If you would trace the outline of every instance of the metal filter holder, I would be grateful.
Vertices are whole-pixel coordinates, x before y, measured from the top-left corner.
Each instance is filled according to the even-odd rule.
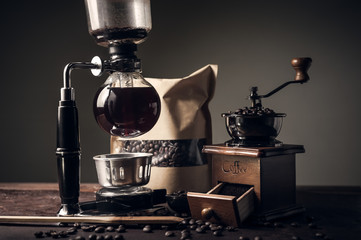
[[[152,154],[148,153],[121,153],[119,154],[108,154],[98,155],[94,157],[98,178],[99,184],[104,187],[109,188],[119,188],[133,186],[141,186],[146,184],[149,182],[151,170],[151,164]]]

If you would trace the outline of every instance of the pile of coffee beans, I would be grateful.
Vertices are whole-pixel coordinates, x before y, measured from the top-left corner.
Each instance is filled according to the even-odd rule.
[[[74,225],[66,230],[62,230],[58,231],[54,230],[49,230],[44,232],[40,231],[35,232],[34,235],[37,238],[43,238],[50,237],[54,239],[64,238],[68,238],[70,240],[87,240],[85,239],[94,240],[124,240],[124,236],[120,233],[126,232],[126,229],[124,225],[115,226],[93,225],[82,225],[75,223]],[[90,233],[86,239],[81,232],[85,232]],[[59,225],[62,226],[64,225]]]
[[[268,108],[259,107],[251,108],[253,107],[247,108],[249,107],[243,107],[245,108],[238,109],[234,112],[230,112],[230,113],[244,116],[274,116],[275,114],[276,113],[272,110]]]
[[[166,195],[167,205],[168,203],[169,208],[178,213],[190,213],[189,205],[188,203],[187,196],[187,192],[182,190]]]
[[[85,239],[94,240],[125,240],[124,235],[120,234],[126,232],[126,228],[125,225],[114,226],[94,225],[85,225],[73,224],[75,225],[66,230],[59,230],[61,231],[50,230],[45,232],[41,231],[34,232],[34,236],[37,238],[43,238],[50,237],[54,239],[67,238],[70,240],[87,240]],[[185,218],[182,222],[178,224],[158,226],[159,225],[141,225],[139,226],[144,233],[153,233],[153,229],[159,230],[159,228],[165,230],[164,236],[169,237],[179,237],[179,239],[188,239],[192,238],[193,231],[197,234],[203,234],[208,232],[215,236],[222,236],[224,231],[236,231],[236,229],[232,226],[225,227],[221,225],[210,223],[212,222],[204,222],[201,220],[197,220],[190,218]],[[84,237],[84,233],[88,233],[87,237]]]
[[[51,237],[56,239],[57,238],[66,238],[70,235],[73,235],[77,233],[77,229],[76,227],[72,227],[67,230],[63,230],[59,231],[51,230],[43,232],[44,231],[38,231],[34,233],[34,236],[37,238]]]
[[[192,233],[194,230],[195,234],[205,234],[207,233],[218,237],[223,236],[223,232],[226,231],[232,232],[237,230],[238,229],[232,226],[228,226],[226,227],[222,225],[209,222],[205,222],[201,220],[196,220],[192,218],[187,218],[189,219],[184,219],[177,227],[180,231],[181,229],[180,235],[180,239],[191,239],[193,234]],[[166,236],[171,234],[166,232]],[[170,235],[174,237],[175,234]]]
[[[262,240],[264,237],[258,234],[256,235],[251,233],[252,237],[249,236],[245,230],[247,226],[240,230],[233,226],[226,226],[205,221],[194,219],[190,217],[185,217],[180,223],[167,225],[148,225],[128,226],[128,227],[137,228],[140,234],[155,234],[164,231],[164,236],[168,238],[185,240],[188,239],[197,239],[197,236],[202,235],[212,235],[215,237],[220,238],[230,236],[230,232],[236,232],[231,235],[236,235],[238,240]],[[75,224],[66,230],[61,230],[57,231],[53,230],[45,231],[38,231],[33,234],[37,238],[50,238],[57,239],[66,238],[69,240],[126,240],[127,236],[127,229],[125,225],[85,225]],[[257,224],[252,224],[251,228],[255,228],[260,229],[264,228],[281,229],[291,228],[292,229],[301,229],[307,227],[312,234],[312,239],[332,239],[320,230],[323,229],[317,225],[312,218],[306,216],[306,223],[294,222],[280,222],[276,221],[272,222],[260,222]],[[297,240],[307,239],[296,235],[293,235],[288,239]],[[142,237],[146,239],[146,235]],[[284,230],[279,231],[283,232]]]
[[[201,150],[206,143],[206,139],[192,139],[188,140],[130,140],[122,141],[123,145],[121,151],[126,152],[130,152],[134,153],[138,152],[147,153],[153,153],[152,162],[152,166],[163,167],[178,167],[191,166],[202,165],[207,163],[207,159]]]

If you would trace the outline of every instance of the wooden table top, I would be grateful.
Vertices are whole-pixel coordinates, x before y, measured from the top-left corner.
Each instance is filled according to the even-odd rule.
[[[272,222],[271,225],[255,225],[250,223],[246,223],[236,231],[230,232],[225,230],[219,239],[237,239],[241,236],[249,237],[251,240],[256,236],[261,236],[263,240],[272,239],[282,240],[291,239],[296,236],[303,240],[308,239],[316,239],[318,234],[326,235],[331,239],[337,240],[358,239],[361,235],[361,187],[299,187],[297,189],[297,203],[305,206],[307,212],[290,217]],[[58,188],[56,183],[0,183],[0,215],[20,215],[55,216],[60,204],[60,199],[58,195]],[[59,231],[68,229],[69,227],[55,225],[23,224],[3,224],[0,224],[0,239],[35,239],[34,234],[37,231],[45,231],[52,229]],[[180,239],[181,234],[180,230],[174,230],[175,237],[171,238],[165,236],[166,230],[156,228],[150,233],[144,233],[140,227],[132,227],[122,234],[125,240],[140,239]],[[95,192],[100,188],[98,184],[81,184],[81,188],[80,201],[87,201],[95,199]],[[197,233],[191,229],[191,238],[199,240],[215,238],[210,230],[202,234]],[[79,230],[77,234],[88,238],[89,233]],[[315,227],[308,226],[311,220]],[[290,225],[295,222],[299,225],[295,227]]]

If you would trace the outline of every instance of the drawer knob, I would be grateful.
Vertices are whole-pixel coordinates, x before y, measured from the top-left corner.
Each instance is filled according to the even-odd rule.
[[[209,219],[213,216],[214,213],[212,209],[210,208],[204,208],[203,210],[202,208],[201,214],[203,218],[208,220]]]

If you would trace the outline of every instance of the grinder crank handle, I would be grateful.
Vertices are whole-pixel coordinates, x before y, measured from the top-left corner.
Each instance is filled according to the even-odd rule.
[[[312,59],[308,57],[303,57],[305,58],[294,58],[291,60],[291,64],[295,70],[296,72],[295,81],[302,83],[306,82],[309,80],[309,76],[307,72],[312,62]]]
[[[309,76],[307,73],[307,71],[311,65],[312,61],[312,59],[308,57],[304,57],[302,58],[293,58],[291,61],[291,65],[292,65],[296,72],[295,80],[286,82],[265,95],[257,95],[257,87],[255,88],[251,88],[251,93],[249,98],[252,100],[252,105],[255,104],[255,99],[266,98],[274,94],[282,89],[288,85],[294,83],[301,83],[301,84],[306,82],[309,80]]]

